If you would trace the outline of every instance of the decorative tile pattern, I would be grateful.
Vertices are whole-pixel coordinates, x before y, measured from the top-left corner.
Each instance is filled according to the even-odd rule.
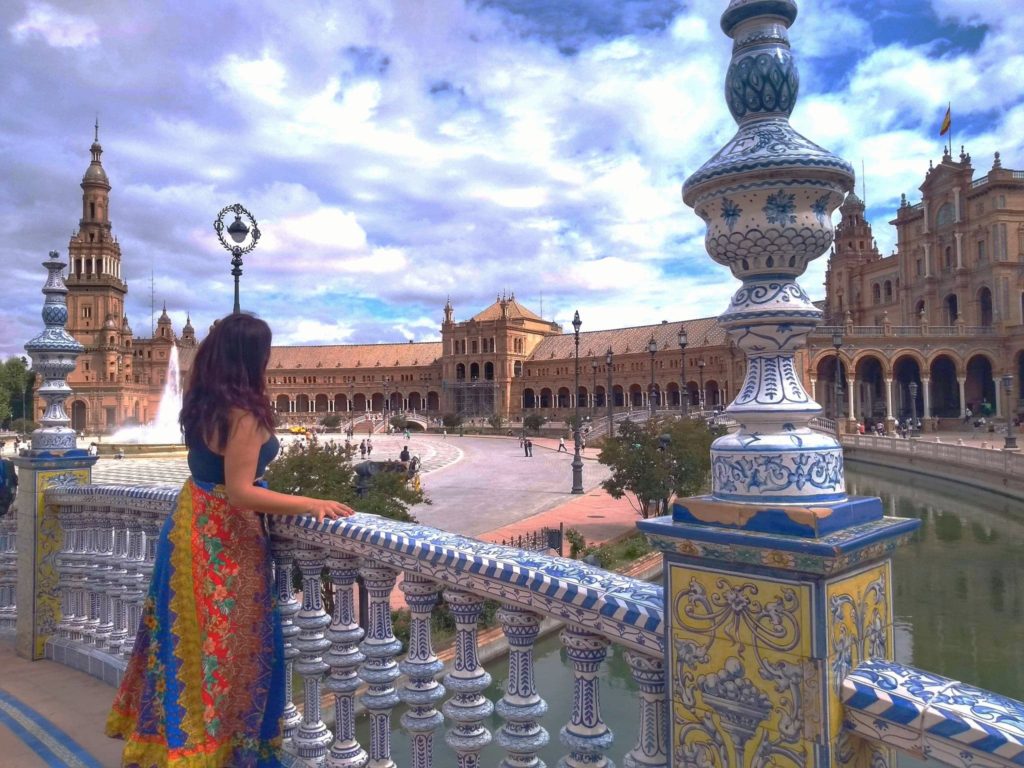
[[[842,698],[847,715],[845,724],[848,730],[866,738],[957,766],[1024,766],[1024,703],[960,682],[889,661],[873,660],[861,664],[842,682]]]

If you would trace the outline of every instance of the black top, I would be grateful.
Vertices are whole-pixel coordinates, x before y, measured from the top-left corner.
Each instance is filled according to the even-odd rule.
[[[194,480],[221,485],[225,482],[224,457],[213,452],[201,438],[189,446],[188,459],[188,466]],[[276,435],[271,435],[269,439],[261,445],[259,452],[256,473],[254,480],[262,476],[270,462],[278,455],[280,445]]]

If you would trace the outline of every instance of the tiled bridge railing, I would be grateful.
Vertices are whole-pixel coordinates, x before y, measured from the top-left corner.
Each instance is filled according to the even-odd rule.
[[[309,765],[389,764],[392,708],[403,702],[407,708],[400,721],[411,741],[414,766],[431,766],[432,740],[448,720],[445,741],[456,754],[441,764],[476,765],[481,749],[494,739],[507,754],[503,766],[542,766],[535,754],[550,739],[539,720],[548,707],[537,691],[531,650],[545,616],[566,622],[561,637],[574,673],[573,705],[560,739],[569,752],[565,766],[604,766],[613,737],[599,710],[599,671],[610,643],[622,645],[638,686],[638,739],[622,763],[633,768],[667,767],[669,694],[666,684],[663,589],[572,561],[476,541],[422,526],[399,523],[367,514],[318,525],[305,518],[277,518],[272,525],[274,558],[289,668],[304,680],[304,707],[286,707],[288,750]],[[54,564],[62,615],[47,645],[47,656],[116,684],[131,651],[161,526],[176,503],[177,489],[86,485],[48,490],[45,503],[56,510],[63,536]],[[878,745],[960,766],[1024,766],[1024,704],[891,661],[864,660],[841,683],[846,731]],[[491,680],[477,658],[477,623],[485,597],[502,602],[499,617],[509,645],[509,679],[504,696],[495,704],[482,696]],[[443,591],[457,624],[453,670],[438,680],[443,668],[431,647],[430,614]],[[390,597],[399,575],[411,615],[410,642],[405,654],[391,627]],[[0,587],[13,581],[14,547],[10,517],[0,521]],[[361,746],[355,739],[354,714],[357,695],[371,717],[371,744]],[[359,627],[355,610],[355,583],[361,574],[369,595],[368,626]],[[321,571],[328,567],[336,600],[332,617],[321,606]],[[13,628],[14,592],[0,591],[0,630]],[[334,695],[336,732],[331,733],[321,719],[321,694]],[[293,565],[302,572],[301,605],[290,585]],[[505,721],[493,736],[484,725],[493,710]],[[813,741],[815,723],[807,721],[803,734]]]
[[[614,737],[600,714],[598,672],[611,642],[623,646],[638,687],[639,737],[623,762],[637,766],[667,766],[662,588],[569,560],[481,542],[427,527],[361,514],[317,525],[311,518],[275,518],[272,523],[273,558],[289,668],[304,680],[304,705],[301,713],[289,700],[285,720],[289,751],[312,764],[362,765],[367,753],[373,766],[389,764],[392,709],[403,702],[407,708],[400,721],[411,739],[413,766],[430,766],[433,735],[448,721],[445,740],[455,754],[441,764],[475,765],[480,751],[493,739],[484,724],[494,710],[505,721],[493,736],[506,753],[506,765],[537,766],[535,754],[550,738],[538,721],[548,707],[536,690],[532,650],[544,617],[566,622],[560,636],[574,673],[573,705],[560,735],[571,765],[601,765]],[[81,485],[47,491],[47,504],[56,506],[64,537],[56,562],[62,616],[46,655],[116,683],[131,649],[154,559],[153,541],[176,502],[177,489]],[[498,616],[509,645],[509,682],[504,696],[495,704],[483,697],[491,679],[477,658],[477,621],[488,597],[503,604]],[[443,668],[431,645],[430,615],[442,591],[457,624],[453,669],[438,680]],[[399,574],[411,616],[410,646],[404,654],[391,625],[390,598]],[[359,699],[371,716],[371,744],[361,745],[355,741],[354,716],[357,692],[366,684]],[[357,576],[361,576],[368,591],[368,626],[360,628],[354,608]],[[333,582],[335,614],[327,617],[321,603],[321,573],[325,564]],[[321,719],[321,694],[334,694],[336,727],[333,735]],[[302,604],[291,589],[293,565],[303,574]]]

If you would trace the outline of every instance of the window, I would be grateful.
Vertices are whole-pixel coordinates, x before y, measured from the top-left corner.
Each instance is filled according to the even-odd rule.
[[[922,276],[923,272],[922,265],[922,258],[917,258],[915,264],[915,273],[918,277]]]
[[[91,319],[92,315],[92,310],[91,306],[83,306],[81,309],[81,317],[84,319]]]
[[[979,263],[987,261],[986,249],[986,245],[984,240],[978,240],[977,243],[977,260]]]
[[[949,225],[953,222],[954,207],[951,203],[947,202],[938,209],[935,219],[935,225],[937,228]]]

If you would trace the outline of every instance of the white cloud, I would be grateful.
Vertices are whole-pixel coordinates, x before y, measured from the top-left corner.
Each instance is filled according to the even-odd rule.
[[[91,18],[59,10],[48,3],[40,2],[30,2],[23,17],[9,28],[15,42],[24,43],[33,39],[41,39],[48,45],[55,48],[85,48],[97,45],[99,41],[99,27]]]

